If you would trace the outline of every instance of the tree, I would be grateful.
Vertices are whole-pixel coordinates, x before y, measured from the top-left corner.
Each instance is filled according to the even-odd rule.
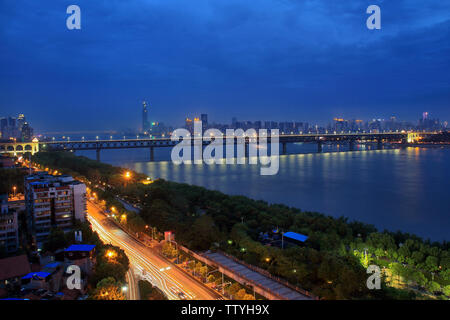
[[[438,258],[437,258],[434,256],[428,256],[425,261],[425,263],[429,271],[433,271],[431,272],[438,270]]]
[[[125,300],[125,296],[122,292],[120,284],[112,277],[108,277],[103,279],[99,281],[93,294],[93,299],[98,300]]]
[[[200,217],[196,219],[192,226],[191,231],[191,241],[190,246],[192,249],[205,250],[209,248],[213,242],[217,241],[219,232],[215,226],[214,220],[210,216],[205,214]]]
[[[146,224],[144,220],[138,215],[137,215],[129,220],[128,219],[128,224],[129,228],[135,232],[143,232],[145,229]]]
[[[443,293],[448,297],[450,297],[450,285],[448,285],[443,288]]]
[[[432,293],[437,292],[441,290],[441,286],[436,282],[434,281],[430,281],[427,285],[427,290]]]
[[[237,294],[239,290],[241,290],[242,287],[241,286],[238,282],[233,283],[228,289],[228,292],[233,296]]]
[[[162,253],[166,256],[170,257],[171,258],[176,257],[177,253],[178,253],[175,247],[169,242],[165,242],[162,247]]]
[[[50,232],[50,234],[47,241],[44,245],[44,250],[47,251],[53,252],[59,249],[62,249],[66,247],[68,243],[66,239],[64,231],[58,228],[52,228]]]
[[[146,300],[168,300],[164,293],[160,290],[152,285],[150,282],[143,280],[139,280],[138,284],[140,292],[141,299]]]
[[[199,271],[202,276],[205,277],[206,277],[206,276],[208,272],[208,268],[205,264],[205,266],[201,267]]]
[[[245,294],[243,298],[243,300],[255,300],[255,297],[253,295],[249,294]]]
[[[244,298],[246,294],[246,293],[245,289],[241,289],[234,295],[234,299],[237,300],[244,300]]]

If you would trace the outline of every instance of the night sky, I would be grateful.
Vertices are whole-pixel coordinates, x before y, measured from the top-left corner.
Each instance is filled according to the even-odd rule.
[[[332,0],[107,0],[0,0],[0,116],[24,114],[38,132],[137,128],[140,124],[141,101],[146,98],[151,104],[150,119],[180,126],[185,117],[207,112],[211,121],[230,123],[232,115],[241,120],[309,121],[325,124],[336,116],[352,119],[390,118],[393,114],[402,120],[416,121],[424,110],[442,120],[450,120],[450,1],[396,0],[386,1]],[[381,6],[382,30],[367,30],[366,25],[366,8],[372,4]],[[66,8],[73,3],[81,7],[81,30],[67,30],[66,25]]]

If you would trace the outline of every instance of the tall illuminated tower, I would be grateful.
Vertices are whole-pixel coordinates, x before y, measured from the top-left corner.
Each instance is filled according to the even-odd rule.
[[[143,101],[142,120],[142,131],[144,132],[148,130],[150,126],[148,120],[148,105],[146,101]]]

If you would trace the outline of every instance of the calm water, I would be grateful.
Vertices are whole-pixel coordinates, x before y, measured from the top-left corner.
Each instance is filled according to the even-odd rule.
[[[450,148],[408,148],[376,151],[339,152],[316,154],[291,154],[280,157],[280,169],[278,174],[273,176],[260,176],[258,165],[174,165],[170,161],[148,162],[149,150],[140,150],[102,151],[102,161],[126,167],[149,175],[154,178],[160,177],[169,180],[197,185],[231,194],[237,194],[274,203],[281,203],[305,210],[316,211],[337,217],[343,215],[351,219],[373,224],[380,229],[399,230],[414,233],[433,240],[449,240],[450,220]],[[288,152],[307,152],[315,150],[315,145],[288,145]],[[155,159],[168,159],[170,153],[169,149],[157,149]],[[345,147],[331,146],[323,150],[336,151]],[[94,152],[85,152],[84,155],[94,158]]]

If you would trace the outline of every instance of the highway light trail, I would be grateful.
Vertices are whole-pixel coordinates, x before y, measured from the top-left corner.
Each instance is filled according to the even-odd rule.
[[[195,299],[195,295],[188,291],[183,289],[181,284],[164,271],[160,271],[161,267],[159,267],[150,261],[145,254],[121,240],[119,236],[114,234],[115,232],[106,230],[91,214],[88,217],[94,231],[98,233],[102,241],[116,245],[125,251],[130,261],[131,266],[139,271],[143,278],[149,281],[164,292],[170,300],[180,300],[180,297],[175,293],[183,292],[188,299]],[[124,232],[120,229],[115,231],[118,232]],[[143,270],[145,270],[145,274],[143,274]]]

